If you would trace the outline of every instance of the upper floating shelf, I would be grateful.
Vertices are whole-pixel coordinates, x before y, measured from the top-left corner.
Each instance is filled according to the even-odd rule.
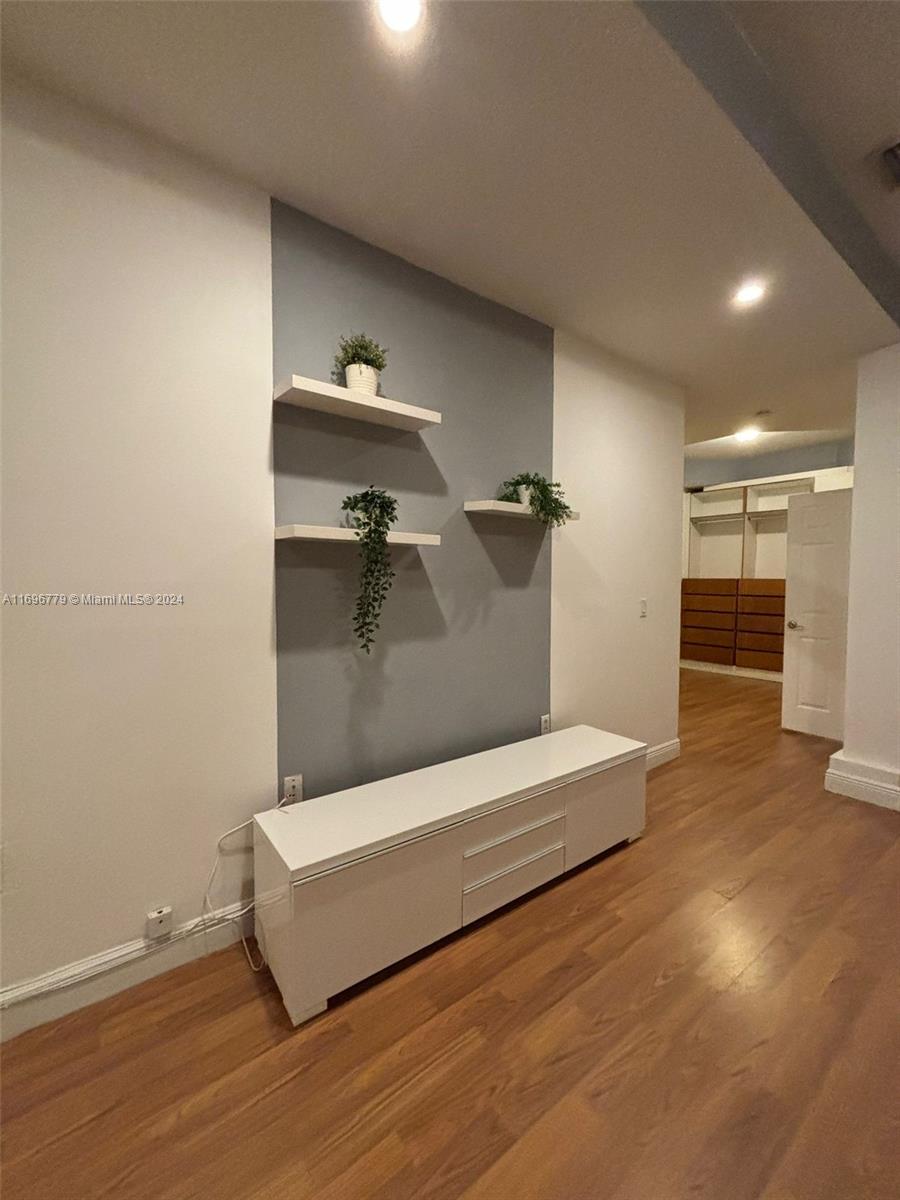
[[[464,511],[470,513],[483,513],[535,520],[531,511],[530,506],[522,503],[500,501],[501,500],[478,500],[464,501]],[[569,520],[575,521],[580,519],[580,513],[573,512]]]
[[[292,374],[274,390],[273,401],[379,425],[411,431],[415,431],[442,424],[442,416],[440,412],[419,407],[329,383]]]
[[[275,527],[275,540],[302,540],[340,542],[358,542],[355,529],[340,526],[336,527],[298,524],[293,524]],[[441,546],[441,535],[425,533],[392,531],[387,534],[388,544],[407,546]]]
[[[786,517],[788,512],[787,507],[751,510],[746,513],[748,519],[757,521],[775,517]]]
[[[691,517],[691,523],[695,525],[699,525],[740,522],[743,522],[745,513],[741,512],[736,512],[732,513],[718,513]]]

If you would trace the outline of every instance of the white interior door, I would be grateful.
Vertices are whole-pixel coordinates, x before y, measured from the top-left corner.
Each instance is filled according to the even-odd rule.
[[[782,704],[782,726],[789,729],[839,740],[843,737],[844,696],[850,532],[851,490],[843,490],[792,496],[788,505],[783,699]]]

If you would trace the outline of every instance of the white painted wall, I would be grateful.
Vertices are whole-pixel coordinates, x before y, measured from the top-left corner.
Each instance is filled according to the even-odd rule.
[[[555,338],[554,397],[554,478],[561,482],[582,519],[554,534],[551,627],[551,704],[554,728],[584,722],[661,747],[677,739],[684,408],[681,390],[624,363],[599,348],[565,333]],[[639,617],[640,598],[648,598],[648,617]]]
[[[141,938],[146,910],[171,902],[177,924],[197,917],[217,835],[273,801],[276,781],[275,668],[273,630],[269,197],[125,129],[7,78],[3,111],[3,188],[4,548],[2,590],[8,593],[184,593],[179,607],[4,607],[3,685],[3,982],[6,987]],[[95,986],[8,1010],[6,1034],[134,980],[130,969]],[[228,862],[216,906],[237,900],[252,868],[249,854],[238,853]],[[172,955],[147,958],[144,974],[171,966]]]
[[[852,514],[844,743],[843,750],[832,756],[825,784],[832,791],[900,809],[900,344],[865,356],[859,363],[856,415],[855,470]]]

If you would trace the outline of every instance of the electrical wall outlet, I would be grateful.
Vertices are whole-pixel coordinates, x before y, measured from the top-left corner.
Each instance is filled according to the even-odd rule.
[[[303,800],[303,777],[301,774],[284,777],[284,799],[290,803],[295,803]]]
[[[550,714],[541,715],[540,722],[540,735],[549,734],[551,731],[551,721]]]
[[[145,933],[147,938],[155,939],[167,936],[172,933],[172,906],[162,906],[147,913]]]

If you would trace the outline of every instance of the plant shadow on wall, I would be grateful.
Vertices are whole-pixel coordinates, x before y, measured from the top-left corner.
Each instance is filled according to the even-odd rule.
[[[384,774],[395,774],[416,764],[391,759],[383,766],[386,731],[398,701],[397,689],[408,691],[412,663],[421,661],[425,643],[440,644],[447,637],[447,625],[420,552],[416,547],[391,546],[392,567],[396,574],[375,644],[369,656],[359,650],[351,627],[359,580],[358,550],[352,544],[279,542],[276,548],[276,584],[280,736],[294,746],[299,760],[310,762],[308,783],[314,794],[323,794],[373,778],[374,763],[382,765]],[[304,745],[302,730],[315,727],[323,712],[341,733],[341,756],[321,756],[316,747]]]
[[[379,672],[391,651],[418,642],[439,640],[446,635],[447,627],[419,550],[415,547],[391,546],[391,565],[396,574],[388,601],[383,611],[377,640],[370,656],[360,652],[353,630],[353,616],[358,594],[360,565],[357,548],[351,544],[282,541],[276,544],[276,573],[277,639],[279,653],[289,657],[323,654],[322,671],[360,670],[361,674]],[[425,554],[441,552],[425,550]]]
[[[536,522],[512,521],[505,517],[486,514],[479,517],[477,528],[461,512],[444,528],[445,535],[452,536],[454,524],[467,525],[471,546],[473,577],[462,575],[454,580],[449,595],[452,627],[465,631],[478,627],[488,619],[497,603],[505,604],[513,593],[541,586],[544,577],[549,575],[550,544],[544,526]],[[478,562],[478,556],[489,559],[490,568],[482,567]],[[483,575],[486,568],[491,572],[487,585]]]
[[[273,431],[273,459],[277,490],[284,495],[303,484],[306,494],[311,480],[335,481],[345,485],[366,486],[372,477],[401,480],[405,492],[446,497],[450,489],[421,434],[343,419],[338,421],[332,416],[283,404],[276,404]]]

